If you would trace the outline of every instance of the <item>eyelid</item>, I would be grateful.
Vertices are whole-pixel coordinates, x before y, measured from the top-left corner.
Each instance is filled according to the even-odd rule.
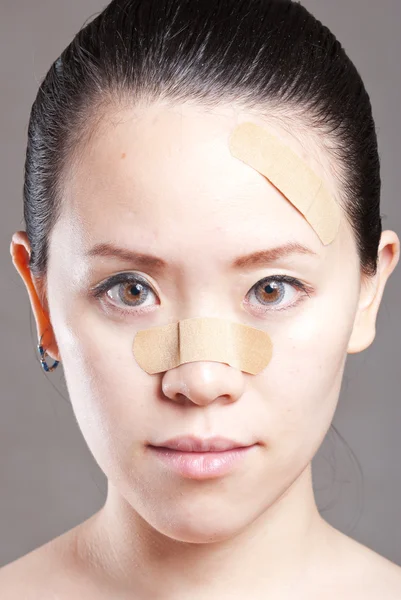
[[[110,289],[116,285],[132,281],[144,284],[151,289],[153,293],[157,294],[153,287],[147,280],[145,277],[137,273],[130,271],[127,272],[120,272],[109,277],[105,280],[96,285],[91,288],[91,292],[95,297],[99,297],[105,293]]]
[[[254,287],[268,281],[277,281],[287,283],[296,287],[300,289],[309,295],[309,292],[312,292],[312,287],[304,283],[296,278],[292,276],[284,274],[277,274],[275,275],[271,275],[261,279],[257,282]]]
[[[275,305],[273,304],[269,306],[269,304],[256,306],[252,304],[247,300],[246,304],[251,307],[257,313],[264,315],[270,312],[271,313],[284,312],[296,307],[304,300],[306,296],[310,297],[314,290],[310,285],[304,283],[296,278],[295,277],[283,274],[278,274],[264,277],[252,286],[247,295],[261,285],[270,281],[276,281],[289,284],[301,292],[295,302],[289,303],[282,305],[281,304]]]
[[[286,283],[301,291],[301,296],[294,303],[280,307],[279,304],[277,308],[261,305],[261,308],[253,308],[260,313],[275,312],[288,310],[298,305],[306,295],[309,297],[314,290],[310,285],[304,283],[292,276],[284,274],[274,274],[265,277],[257,281],[250,289],[247,295],[255,288],[270,281],[276,281]],[[91,288],[91,294],[97,298],[104,296],[107,292],[115,286],[130,281],[143,284],[147,287],[159,298],[159,295],[145,277],[137,272],[129,271],[123,271],[115,274]],[[122,313],[134,313],[138,314],[152,309],[152,307],[133,306],[119,307],[110,303],[113,308]],[[245,302],[250,306],[250,302]]]

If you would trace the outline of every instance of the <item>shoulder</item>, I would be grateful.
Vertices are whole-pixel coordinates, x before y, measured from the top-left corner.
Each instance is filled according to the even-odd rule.
[[[401,566],[397,565],[386,558],[367,548],[366,555],[363,561],[362,568],[363,566],[362,578],[363,582],[372,598],[381,598],[381,600],[401,600]],[[367,600],[367,593],[364,598]]]
[[[81,574],[75,559],[75,528],[33,550],[20,558],[0,568],[0,600],[63,600],[69,597],[76,597],[72,590],[82,589]]]
[[[339,590],[336,596],[344,599],[363,600],[401,600],[401,567],[368,547],[342,533],[337,530],[336,541],[333,546],[338,557],[334,564],[338,565],[337,574],[333,573],[333,589]]]
[[[361,595],[361,599],[367,600],[380,598],[382,600],[401,600],[401,567],[380,555],[370,551],[363,562],[363,571],[360,571],[361,589],[364,588],[366,590]]]

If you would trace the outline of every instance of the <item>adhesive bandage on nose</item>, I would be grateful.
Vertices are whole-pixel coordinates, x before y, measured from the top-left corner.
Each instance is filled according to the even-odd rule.
[[[242,324],[223,319],[203,317],[186,319],[178,322],[159,327],[154,327],[137,332],[133,345],[133,353],[140,367],[149,374],[153,374],[166,371],[185,363],[200,361],[209,361],[225,363],[242,371],[252,374],[258,374],[266,367],[272,357],[272,344],[269,335],[264,331]]]
[[[239,124],[234,130],[229,141],[229,147],[232,155],[252,167],[267,178],[303,215],[315,231],[324,245],[330,244],[336,237],[340,221],[340,207],[328,191],[319,177],[292,150],[263,128],[253,123],[247,123]]]

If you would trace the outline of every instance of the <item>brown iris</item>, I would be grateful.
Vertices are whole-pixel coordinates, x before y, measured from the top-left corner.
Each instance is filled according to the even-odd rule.
[[[141,297],[141,294],[144,295],[144,300],[148,294],[143,291],[147,289],[140,283],[135,283],[129,282],[125,284],[120,284],[118,294],[120,298],[124,303],[128,304],[137,299]],[[138,302],[139,304],[142,302]]]
[[[283,284],[278,282],[268,282],[270,283],[265,283],[256,287],[255,292],[256,297],[264,304],[275,303],[278,301],[280,301],[284,293],[282,289]],[[259,292],[260,289],[263,292]]]

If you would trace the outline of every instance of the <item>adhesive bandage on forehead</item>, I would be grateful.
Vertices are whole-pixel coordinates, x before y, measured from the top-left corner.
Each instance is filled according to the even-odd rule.
[[[253,123],[247,123],[239,124],[233,131],[229,141],[229,147],[232,155],[250,166],[266,177],[303,215],[317,234],[324,245],[330,244],[336,237],[340,222],[340,207],[326,188],[322,180],[306,165],[302,159],[276,137],[263,128]]]
[[[178,322],[159,327],[154,327],[137,332],[133,345],[133,353],[140,367],[149,374],[153,374],[167,371],[185,363],[200,361],[222,362],[247,373],[258,374],[266,367],[272,357],[272,344],[269,335],[264,331],[242,324],[223,319],[203,317],[186,319]]]

